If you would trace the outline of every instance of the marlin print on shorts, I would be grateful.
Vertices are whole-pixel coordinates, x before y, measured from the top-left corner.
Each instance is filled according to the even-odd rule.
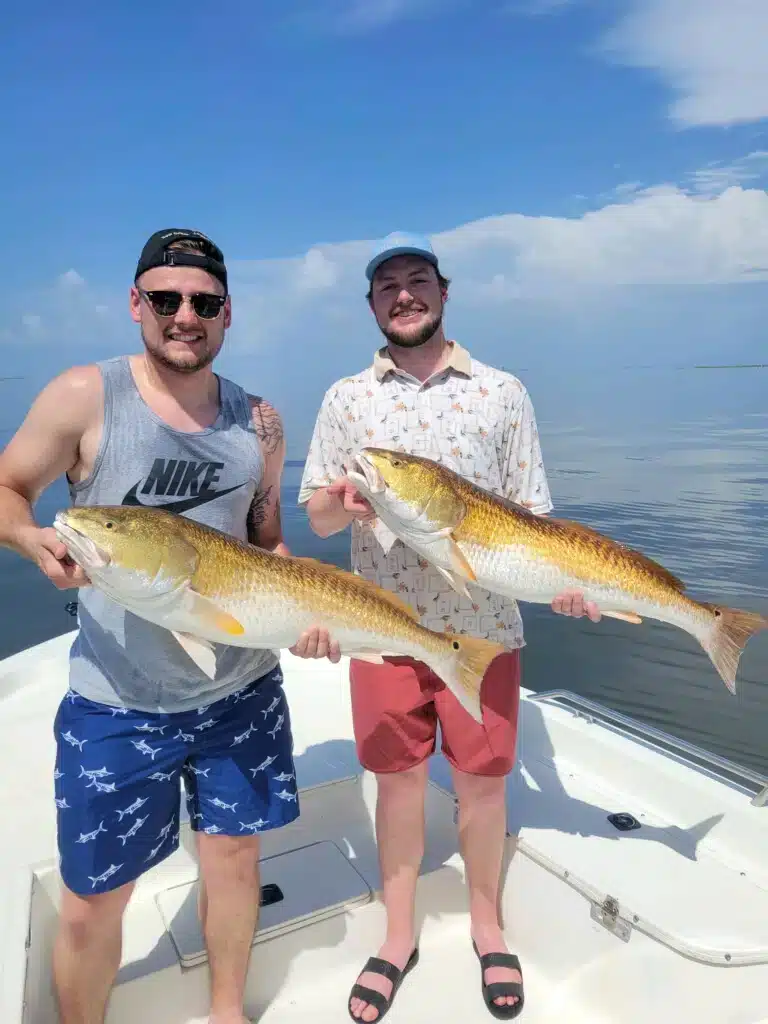
[[[96,788],[98,792],[109,793],[116,792],[117,787],[115,783],[105,783],[94,777],[85,788]]]
[[[276,696],[271,703],[266,709],[262,709],[262,713],[265,718],[273,711],[277,708],[281,700],[280,696]]]
[[[62,739],[74,747],[77,746],[82,751],[83,747],[88,741],[87,739],[79,740],[72,734],[71,730],[66,731],[68,732],[62,734]]]
[[[216,719],[210,718],[205,721],[193,727],[197,731],[202,731],[208,729],[212,727],[216,724]]]
[[[95,888],[97,884],[106,882],[124,866],[123,864],[117,865],[112,864],[105,872],[98,876],[86,876],[92,881],[92,888]]]
[[[237,802],[230,804],[226,803],[218,797],[216,797],[208,801],[212,804],[211,805],[221,809],[231,810],[234,814],[235,809],[237,805]]]
[[[88,834],[82,833],[76,842],[79,844],[84,844],[94,840],[99,833],[106,833],[107,831],[104,827],[104,822],[102,821],[99,827]]]
[[[145,817],[136,819],[126,834],[122,835],[118,835],[118,838],[122,840],[124,847],[128,838],[130,838],[137,833],[148,819],[149,815],[145,816]]]
[[[131,743],[141,753],[150,755],[152,760],[154,760],[155,754],[159,752],[162,748],[161,747],[155,748],[150,747],[145,738],[138,741],[132,739]]]
[[[270,730],[268,730],[269,735],[274,739],[276,738],[276,734],[282,727],[285,720],[285,716],[282,712],[277,718],[275,726]]]
[[[275,795],[285,801],[289,802],[296,801],[297,797],[295,792],[290,792],[284,789]]]
[[[251,773],[255,776],[255,774],[261,771],[265,771],[273,762],[277,760],[277,755],[273,756],[268,756],[260,765],[255,768],[250,769]]]
[[[189,733],[184,733],[180,727],[178,731],[174,738],[176,740],[181,740],[184,742],[193,742],[195,738],[193,734]]]
[[[242,733],[236,736],[230,746],[233,747],[242,743],[249,738],[251,734],[258,731],[252,721],[249,728]]]
[[[274,781],[279,782],[285,782],[290,781],[295,779],[295,774],[282,772],[278,775],[274,776]]]
[[[251,823],[246,823],[240,822],[241,831],[250,831],[251,833],[255,833],[261,830],[268,823],[264,819],[260,819]]]
[[[137,797],[135,801],[130,806],[123,810],[118,810],[116,812],[119,816],[119,821],[122,822],[124,816],[134,814],[147,802],[149,798],[143,798]]]
[[[258,693],[258,689],[252,689],[249,693],[244,692],[249,688],[246,686],[235,692],[232,696],[235,703],[255,697]]]
[[[173,819],[167,823],[160,832],[157,837],[158,839],[165,840],[170,832],[174,825]]]
[[[152,726],[146,722],[139,726],[134,726],[137,732],[154,733],[158,732],[163,735],[167,725],[157,726]]]
[[[78,778],[86,777],[90,779],[103,778],[115,774],[108,770],[105,766],[99,769],[86,769],[81,764],[80,769],[80,773]]]
[[[164,773],[159,771],[158,771],[149,776],[149,780],[160,781],[172,781],[174,776],[173,772],[168,773]]]

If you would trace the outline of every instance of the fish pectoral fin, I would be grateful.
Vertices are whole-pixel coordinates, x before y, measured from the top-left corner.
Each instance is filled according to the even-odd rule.
[[[463,596],[465,596],[471,600],[471,596],[466,583],[464,579],[457,575],[452,571],[439,566],[434,566],[445,578],[454,590]]]
[[[634,624],[642,624],[642,619],[637,613],[633,612],[600,609],[601,614],[604,616],[628,622]]]
[[[465,578],[476,583],[476,576],[474,572],[460,548],[455,540],[452,537],[449,544],[450,557],[454,571]]]
[[[216,665],[216,656],[212,644],[207,640],[179,631],[170,631],[185,651],[205,675],[211,679],[215,679]]]
[[[191,604],[189,610],[192,615],[198,617],[203,623],[214,627],[233,636],[241,636],[245,631],[243,625],[235,618],[227,612],[221,609],[210,599],[190,589]]]

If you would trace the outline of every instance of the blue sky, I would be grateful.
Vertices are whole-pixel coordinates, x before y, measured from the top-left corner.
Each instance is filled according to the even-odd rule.
[[[537,364],[688,362],[733,358],[764,361],[768,281],[768,9],[763,0],[334,0],[287,0],[280,4],[236,2],[216,6],[169,2],[153,10],[125,3],[17,6],[5,17],[0,49],[1,129],[4,142],[0,178],[6,246],[0,279],[0,339],[10,371],[47,375],[71,363],[136,348],[138,339],[127,315],[127,290],[142,241],[159,226],[196,225],[220,242],[232,270],[235,321],[221,369],[281,402],[304,438],[323,391],[336,377],[364,366],[378,340],[362,297],[368,240],[397,228],[428,231],[454,282],[446,326],[481,358],[515,369]],[[301,353],[301,379],[286,352]]]

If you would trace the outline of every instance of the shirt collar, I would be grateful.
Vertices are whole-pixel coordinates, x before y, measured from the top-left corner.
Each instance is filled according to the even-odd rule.
[[[467,377],[471,377],[471,358],[468,351],[454,341],[449,343],[450,347],[448,358],[442,372],[450,370]],[[385,345],[375,353],[373,367],[375,376],[378,382],[383,380],[387,373],[391,372],[396,373],[401,372],[394,362],[387,347]]]

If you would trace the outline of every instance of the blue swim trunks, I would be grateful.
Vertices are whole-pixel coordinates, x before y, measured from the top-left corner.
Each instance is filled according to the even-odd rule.
[[[224,699],[198,709],[179,713],[147,713],[95,703],[70,690],[61,701],[54,724],[57,752],[54,776],[61,875],[65,884],[77,894],[92,895],[110,890],[134,880],[174,852],[179,844],[181,784],[183,780],[192,829],[206,833],[236,836],[250,835],[286,825],[299,815],[290,719],[280,666]]]

